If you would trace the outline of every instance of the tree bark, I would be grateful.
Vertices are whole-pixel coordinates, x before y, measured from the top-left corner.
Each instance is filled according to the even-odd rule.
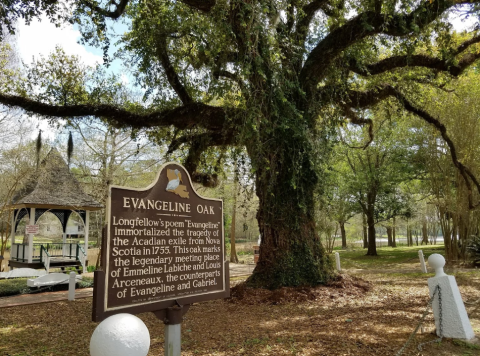
[[[363,237],[363,249],[368,248],[368,241],[367,224],[367,219],[365,213],[362,213],[363,227],[362,225]]]
[[[422,240],[421,244],[424,245],[422,244],[428,245],[428,235],[427,224],[426,220],[423,220],[422,225]]]
[[[367,195],[367,208],[366,215],[367,219],[368,241],[368,245],[367,256],[377,256],[376,242],[375,219],[375,208],[376,192],[372,189]]]
[[[408,221],[407,219],[407,245],[410,246],[408,247],[413,246],[413,242],[412,231]]]
[[[387,245],[388,247],[392,247],[393,246],[392,237],[392,226],[386,226],[387,238]]]
[[[393,217],[392,232],[392,246],[393,248],[397,247],[396,242],[396,221],[395,217]]]
[[[233,200],[232,219],[230,233],[230,241],[231,245],[230,252],[230,262],[234,263],[238,263],[239,262],[238,257],[236,251],[235,232],[236,224],[236,213],[237,191],[237,177],[236,166],[235,164],[234,185],[234,195]]]
[[[342,249],[347,249],[346,233],[345,228],[345,223],[344,221],[340,221],[339,224],[341,233],[342,243]]]
[[[276,157],[266,157],[254,152],[249,152],[250,157],[260,157],[260,163],[253,160],[252,165],[256,170],[256,193],[259,199],[259,206],[257,217],[260,233],[262,237],[259,260],[253,273],[246,282],[252,286],[273,289],[283,286],[316,285],[326,283],[335,276],[332,260],[327,255],[316,231],[314,190],[318,180],[316,170],[312,163],[315,159],[306,152],[302,154],[303,161],[298,162],[298,157],[295,153],[291,154],[287,145],[278,143],[275,148],[278,154],[283,154],[283,160],[279,161]],[[296,173],[292,168],[300,163],[302,167],[301,176]],[[263,149],[262,145],[249,146],[252,151],[258,148]],[[268,168],[265,164],[266,158],[273,163]]]

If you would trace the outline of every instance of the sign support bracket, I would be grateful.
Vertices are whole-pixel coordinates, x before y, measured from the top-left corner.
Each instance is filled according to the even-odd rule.
[[[176,301],[177,305],[164,309],[153,312],[157,318],[163,321],[165,325],[165,356],[181,356],[181,322],[183,321],[183,317],[189,309],[190,305],[191,304],[181,305]]]

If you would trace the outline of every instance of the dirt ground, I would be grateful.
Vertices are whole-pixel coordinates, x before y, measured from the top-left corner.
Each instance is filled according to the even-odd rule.
[[[238,284],[242,281],[233,282],[232,299],[195,304],[190,308],[182,325],[182,355],[396,355],[416,326],[427,304],[428,298],[427,277],[392,272],[386,273],[353,271],[343,274],[341,279],[331,285],[312,289],[300,288],[293,289],[287,288],[272,292],[264,290],[249,290]],[[89,355],[89,340],[97,324],[91,321],[91,298],[68,302],[58,302],[0,309],[0,355],[6,356],[69,355]],[[433,319],[431,312],[427,317],[424,329],[420,331],[403,355],[453,356],[480,355],[480,345],[471,345],[452,340],[444,340],[439,344],[426,344],[421,352],[417,348],[419,343],[435,340]],[[480,336],[480,270],[468,272],[458,272],[456,276],[474,331]],[[146,324],[151,334],[151,347],[148,355],[163,355],[164,326],[151,312],[138,315]]]

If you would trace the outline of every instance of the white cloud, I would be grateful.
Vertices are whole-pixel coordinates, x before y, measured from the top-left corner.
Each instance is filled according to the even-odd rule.
[[[88,65],[94,65],[97,63],[103,63],[102,56],[90,52],[83,46],[76,42],[80,37],[80,32],[74,29],[71,24],[66,24],[61,27],[57,28],[45,18],[41,18],[42,21],[32,21],[28,26],[21,22],[19,24],[18,48],[20,56],[25,63],[31,63],[33,55],[37,59],[41,53],[45,57],[54,51],[56,45],[61,46],[68,55],[76,55],[80,57],[83,62]]]

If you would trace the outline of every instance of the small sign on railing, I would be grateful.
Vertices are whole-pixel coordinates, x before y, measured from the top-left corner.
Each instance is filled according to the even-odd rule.
[[[29,234],[38,234],[39,230],[39,225],[26,225],[25,230],[26,233]]]

